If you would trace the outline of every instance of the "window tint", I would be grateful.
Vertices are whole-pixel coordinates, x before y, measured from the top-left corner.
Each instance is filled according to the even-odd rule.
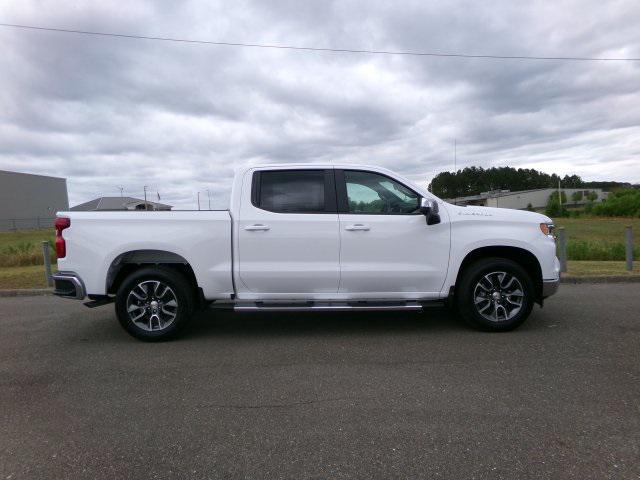
[[[302,213],[325,212],[325,174],[323,170],[298,170],[296,171],[266,171],[260,172],[260,185],[258,197],[258,207],[275,212]]]
[[[417,194],[403,185],[383,175],[370,172],[354,171],[344,171],[349,213],[390,214],[409,214],[418,211],[420,198]]]

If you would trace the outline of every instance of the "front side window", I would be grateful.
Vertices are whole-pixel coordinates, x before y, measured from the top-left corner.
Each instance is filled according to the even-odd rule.
[[[400,183],[393,180],[383,175],[371,172],[357,171],[348,171],[344,171],[349,213],[382,214],[409,214],[418,212],[420,201],[420,196]]]
[[[325,174],[323,170],[313,170],[277,171],[264,171],[260,172],[256,206],[269,211],[285,213],[312,213],[325,211]]]

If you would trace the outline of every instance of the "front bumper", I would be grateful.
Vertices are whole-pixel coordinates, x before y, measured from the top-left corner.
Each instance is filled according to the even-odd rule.
[[[79,276],[72,272],[59,272],[51,276],[54,282],[54,295],[66,298],[81,300],[86,296],[86,292],[84,284]]]
[[[542,298],[546,298],[556,293],[559,287],[560,280],[559,278],[554,280],[543,280],[542,285]]]

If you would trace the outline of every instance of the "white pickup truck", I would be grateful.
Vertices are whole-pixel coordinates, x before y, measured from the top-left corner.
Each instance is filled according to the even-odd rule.
[[[114,302],[119,323],[132,335],[143,340],[159,340],[173,336],[183,328],[196,309],[209,305],[242,311],[367,310],[419,310],[431,302],[451,304],[468,323],[485,330],[503,331],[515,328],[527,318],[535,304],[557,291],[560,276],[551,220],[547,216],[525,211],[448,204],[405,178],[380,167],[346,165],[285,165],[247,167],[236,172],[229,210],[203,211],[166,211],[60,212],[55,222],[58,271],[54,276],[56,294],[64,298],[89,299],[88,307]]]

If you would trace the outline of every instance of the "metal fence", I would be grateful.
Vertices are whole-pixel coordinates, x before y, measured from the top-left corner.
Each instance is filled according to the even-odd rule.
[[[53,229],[55,217],[35,217],[33,218],[16,218],[0,219],[0,231],[13,231],[33,229],[49,228]]]

